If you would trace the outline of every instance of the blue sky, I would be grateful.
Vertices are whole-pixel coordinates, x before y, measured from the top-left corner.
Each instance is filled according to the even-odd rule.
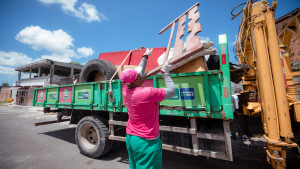
[[[166,47],[169,39],[170,30],[161,35],[157,35],[159,31],[184,12],[197,2],[199,2],[200,20],[202,31],[198,35],[203,41],[213,41],[216,49],[218,45],[218,35],[223,34],[227,34],[229,45],[230,57],[230,61],[236,62],[232,50],[239,26],[241,17],[231,20],[231,10],[237,5],[247,0],[217,0],[213,1],[201,0],[154,0],[150,1],[140,0],[35,0],[0,0],[0,83],[5,82],[12,84],[17,80],[17,73],[14,68],[45,58],[61,61],[69,62],[71,61],[83,64],[92,59],[98,58],[99,53],[116,51],[129,50],[142,46],[147,48],[160,47]],[[275,17],[276,19],[286,14],[300,6],[299,0],[278,0],[278,5]]]

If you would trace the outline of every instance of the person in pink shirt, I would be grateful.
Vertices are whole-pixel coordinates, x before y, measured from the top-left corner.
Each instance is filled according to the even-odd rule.
[[[120,76],[122,82],[127,85],[123,91],[124,102],[127,107],[129,117],[126,128],[126,145],[129,157],[129,164],[131,169],[159,169],[162,165],[162,144],[159,132],[159,102],[173,97],[176,93],[176,88],[169,74],[171,65],[165,64],[161,70],[164,76],[166,88],[142,87],[148,57],[151,56],[152,50],[147,49],[139,65],[136,69],[129,69],[122,72]]]

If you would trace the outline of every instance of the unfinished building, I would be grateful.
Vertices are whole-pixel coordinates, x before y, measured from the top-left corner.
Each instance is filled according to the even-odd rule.
[[[18,80],[15,85],[20,87],[18,90],[16,98],[16,104],[20,105],[24,105],[28,106],[31,105],[33,94],[34,88],[43,87],[54,85],[59,85],[72,84],[77,74],[79,74],[84,65],[69,63],[65,63],[46,59],[32,63],[16,68],[15,71],[18,71]]]

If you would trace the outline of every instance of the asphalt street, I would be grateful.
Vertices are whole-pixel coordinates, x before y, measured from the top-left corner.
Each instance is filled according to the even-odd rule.
[[[99,159],[92,159],[80,154],[74,139],[76,125],[70,125],[68,121],[38,126],[34,123],[47,121],[56,120],[56,114],[46,115],[38,108],[14,106],[15,105],[0,105],[0,168],[3,169],[129,169],[128,156],[124,142],[117,142],[111,152],[105,156]],[[233,148],[234,162],[229,162],[216,159],[208,159],[205,157],[196,157],[168,151],[163,151],[163,169],[215,169],[219,168],[260,169],[272,168],[266,161],[265,152],[264,147],[266,143],[262,138],[256,138],[246,142],[240,139],[232,141]],[[292,153],[288,151],[288,168],[299,168],[300,164],[300,160]]]

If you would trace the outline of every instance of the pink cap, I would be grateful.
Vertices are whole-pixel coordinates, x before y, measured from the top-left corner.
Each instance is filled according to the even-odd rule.
[[[136,78],[138,74],[138,72],[134,69],[129,69],[122,71],[120,77],[121,81],[128,84],[132,83]]]

